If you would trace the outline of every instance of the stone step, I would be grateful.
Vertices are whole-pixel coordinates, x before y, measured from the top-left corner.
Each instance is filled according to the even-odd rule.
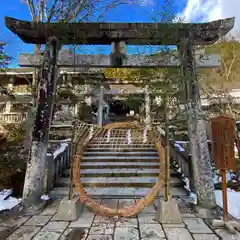
[[[151,187],[155,184],[157,180],[157,176],[155,177],[101,177],[89,178],[81,177],[81,183],[82,183],[84,187],[110,187],[108,188],[117,187]],[[177,177],[173,177],[170,182],[171,186],[176,187],[183,187],[184,185],[183,181],[179,178]],[[56,186],[66,187],[69,186],[69,178],[60,178]]]
[[[95,146],[89,145],[86,149],[87,152],[100,152],[98,151],[107,152],[140,152],[152,152],[157,153],[157,151],[155,147],[131,147],[113,146],[114,147],[109,146],[105,146],[97,145]]]
[[[141,147],[139,146],[146,147],[152,147],[156,146],[152,143],[146,143],[140,142],[134,141],[136,142],[130,142],[130,144],[127,140],[125,141],[108,141],[110,142],[104,141],[93,141],[89,142],[89,145],[95,145],[99,144],[104,145],[114,145],[118,146],[116,145],[125,146],[134,146]]]
[[[84,154],[84,156],[116,156],[128,156],[126,157],[133,156],[157,156],[158,158],[158,152],[156,151],[126,151],[128,152],[120,151],[93,151],[95,152],[89,151],[85,151]]]
[[[131,174],[129,175],[137,174],[141,175],[146,174],[157,174],[159,171],[159,169],[152,169],[136,168],[138,169],[130,168],[121,168],[121,172],[119,169],[109,168],[100,169],[96,168],[88,169],[81,169],[81,175],[89,175],[91,176],[97,174],[97,175],[110,174],[115,174],[113,175],[120,174]],[[174,169],[170,169],[170,173],[171,175],[175,175],[175,174],[179,175],[179,173]],[[70,170],[71,169],[66,169],[64,172],[64,176],[69,176]]]
[[[93,161],[91,162],[82,162],[81,165],[81,169],[86,169],[95,168],[96,170],[96,166],[98,168],[116,168],[114,169],[121,168],[132,168],[137,169],[155,168],[159,168],[159,162],[102,162],[104,161],[98,162]]]
[[[156,146],[152,143],[148,143],[138,142],[137,141],[129,143],[126,139],[126,141],[108,141],[110,142],[104,141],[91,141],[90,140],[89,145],[95,145],[99,144],[104,145],[112,145],[129,146],[137,146],[152,147]]]
[[[94,147],[99,146],[110,147],[114,146],[124,148],[134,147],[137,148],[155,148],[155,145],[154,144],[137,142],[135,144],[134,142],[129,144],[127,143],[129,142],[107,142],[97,141],[93,141],[89,143],[88,147]]]
[[[151,188],[147,188],[139,187],[141,188],[123,187],[114,187],[108,188],[104,187],[102,188],[94,187],[96,188],[90,187],[92,188],[85,188],[86,191],[89,196],[95,198],[127,198],[144,197],[150,192]],[[49,194],[50,198],[56,199],[54,198],[64,197],[68,196],[69,188],[67,187],[55,187]],[[189,194],[188,193],[184,188],[172,187],[171,189],[171,193],[173,197],[177,197],[182,198],[184,197],[187,198]],[[164,187],[162,187],[159,193],[158,197],[163,197],[164,195]],[[76,196],[78,195],[76,192]]]
[[[81,176],[84,177],[93,177],[97,176],[102,177],[110,176],[117,177],[124,177],[139,176],[143,177],[152,176],[156,176],[159,171],[159,169],[158,168],[154,169],[147,169],[141,168],[143,169],[129,168],[121,168],[121,172],[119,169],[112,168],[105,168],[101,169],[97,168],[92,168],[94,169],[81,169]],[[180,175],[176,170],[172,169],[170,169],[170,175],[173,176],[178,176]],[[65,170],[63,175],[64,177],[68,177],[70,174],[70,169],[66,169],[68,170]]]
[[[110,141],[108,142],[113,141],[128,141],[128,135],[124,133],[125,134],[120,134],[117,136],[110,136],[110,138],[107,137],[107,134],[103,136],[99,137],[95,137],[90,141],[107,141],[105,142]],[[143,142],[144,139],[140,136],[139,137],[137,136],[131,136],[130,140],[133,142]],[[152,143],[152,141],[148,139],[147,139],[146,143]]]
[[[89,162],[87,161],[93,162],[91,161],[100,162],[104,162],[102,161],[109,162],[142,162],[146,161],[155,162],[159,162],[159,157],[157,156],[83,156],[82,158],[83,162]]]

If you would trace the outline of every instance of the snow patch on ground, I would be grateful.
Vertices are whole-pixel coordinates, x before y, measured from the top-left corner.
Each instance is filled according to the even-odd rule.
[[[197,195],[195,193],[191,192],[190,193],[189,198],[189,202],[194,203],[192,204],[197,204]]]
[[[182,173],[182,172],[181,168],[178,168],[177,171],[178,173]]]
[[[180,145],[181,144],[176,143],[173,145],[178,148],[180,152],[185,152],[184,148]]]
[[[238,219],[240,219],[240,192],[235,192],[234,190],[228,189],[227,188],[228,204],[228,212],[234,217]],[[217,205],[223,208],[222,193],[222,191],[220,190],[215,190],[215,194]]]
[[[11,189],[4,189],[4,190],[0,192],[0,201],[4,200],[9,196],[12,194],[13,190]]]
[[[68,146],[68,143],[62,143],[59,149],[58,149],[53,153],[54,159],[60,154],[63,153]]]
[[[191,192],[190,186],[190,182],[188,178],[186,176],[184,179],[185,184],[184,188],[188,191]]]
[[[218,184],[219,182],[219,176],[218,176],[214,174],[213,175],[213,182],[214,184]]]
[[[0,203],[0,211],[7,210],[9,210],[13,208],[19,204],[21,203],[21,199],[18,199],[13,197],[9,197],[9,198],[5,200],[1,200]]]
[[[51,198],[47,195],[42,195],[41,198],[41,200],[45,200],[46,201],[50,199]]]
[[[5,189],[1,192],[0,193],[0,211],[7,210],[9,210],[13,208],[19,204],[21,203],[21,199],[19,199],[12,197],[8,197],[12,194],[13,190],[11,189]]]

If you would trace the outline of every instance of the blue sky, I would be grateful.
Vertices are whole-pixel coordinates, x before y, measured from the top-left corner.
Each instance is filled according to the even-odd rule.
[[[178,16],[183,17],[189,22],[194,22],[214,20],[219,18],[235,16],[240,14],[240,0],[172,0],[172,9]],[[4,25],[4,17],[7,16],[25,20],[31,20],[27,5],[22,3],[21,0],[2,0],[0,11],[0,41],[3,41],[7,43],[6,52],[15,59],[12,64],[12,66],[16,65],[16,61],[17,55],[21,52],[27,52],[31,53],[33,50],[33,46],[24,43],[8,30]],[[163,0],[139,0],[138,4],[130,5],[122,5],[108,11],[104,18],[104,21],[115,22],[150,22],[154,21],[152,16],[161,10]],[[109,53],[110,47],[99,47],[94,46],[88,47],[85,46],[80,48],[82,52],[91,54],[96,53]],[[149,52],[156,51],[157,48],[148,48],[144,47],[140,48],[132,47],[128,47],[128,53],[141,52]],[[226,4],[227,1],[230,4]],[[238,17],[236,22],[238,23]]]

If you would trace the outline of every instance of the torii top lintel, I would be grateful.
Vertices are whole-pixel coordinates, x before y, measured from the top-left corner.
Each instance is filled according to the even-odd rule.
[[[21,38],[25,43],[40,44],[45,44],[48,38],[54,36],[59,39],[60,43],[64,45],[73,44],[95,44],[108,45],[115,41],[125,41],[126,44],[133,45],[175,45],[181,42],[182,39],[187,38],[191,38],[192,44],[201,45],[212,44],[218,40],[220,36],[226,35],[234,26],[235,18],[231,18],[223,19],[206,23],[173,23],[169,24],[165,23],[83,23],[37,23],[15,19],[9,17],[5,17],[5,23],[8,29]]]

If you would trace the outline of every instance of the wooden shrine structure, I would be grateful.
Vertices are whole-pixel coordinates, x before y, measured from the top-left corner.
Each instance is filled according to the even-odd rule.
[[[200,95],[199,90],[197,86],[196,67],[214,67],[220,64],[218,56],[199,56],[196,58],[194,52],[196,45],[202,45],[213,44],[222,36],[226,35],[234,26],[234,18],[230,18],[206,23],[104,23],[41,23],[24,21],[8,17],[6,17],[5,22],[8,29],[14,33],[25,43],[38,44],[46,44],[46,49],[42,58],[36,55],[28,56],[21,55],[18,62],[22,66],[41,67],[41,76],[39,82],[39,101],[36,118],[35,127],[33,138],[37,143],[39,156],[43,159],[46,152],[42,147],[48,140],[48,133],[53,107],[53,99],[55,95],[56,85],[56,81],[59,67],[67,67],[71,68],[82,67],[86,68],[95,67],[101,68],[138,67],[180,67],[183,81],[182,82],[182,87],[185,91],[186,108],[188,116],[190,136],[193,174],[199,203],[210,206],[214,205],[214,189],[212,181],[212,176],[204,122],[201,112]],[[153,57],[134,55],[127,56],[122,47],[123,44],[132,45],[175,45],[179,48],[176,55],[152,56]],[[112,51],[109,56],[103,55],[86,55],[58,54],[62,45],[71,45],[76,45],[87,44],[112,45]],[[35,184],[33,189],[31,184],[25,187],[23,199],[34,200],[41,184]],[[34,177],[34,173],[29,168],[26,178]],[[44,175],[38,172],[35,177]]]

